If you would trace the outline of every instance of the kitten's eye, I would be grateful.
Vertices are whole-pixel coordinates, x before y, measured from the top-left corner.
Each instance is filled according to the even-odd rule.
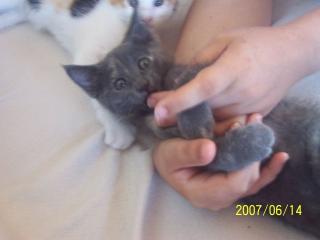
[[[142,70],[143,70],[147,69],[150,65],[151,61],[149,58],[145,57],[144,57],[140,59],[139,59],[138,63],[138,67]]]
[[[127,83],[126,79],[122,78],[119,78],[115,80],[113,84],[114,88],[119,91],[125,89],[128,85],[128,81]]]
[[[164,1],[165,0],[155,0],[154,2],[154,6],[159,7],[163,5]]]
[[[138,0],[129,0],[129,2],[130,6],[134,8],[138,6]]]

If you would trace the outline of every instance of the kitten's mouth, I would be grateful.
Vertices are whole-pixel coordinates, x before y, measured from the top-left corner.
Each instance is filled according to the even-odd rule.
[[[153,111],[154,110],[150,108],[147,104],[147,98],[141,107],[140,105],[140,108],[138,112],[140,113],[138,114],[146,115],[151,114]]]

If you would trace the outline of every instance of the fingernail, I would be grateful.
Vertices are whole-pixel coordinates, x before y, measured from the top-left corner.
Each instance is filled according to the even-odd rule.
[[[290,157],[288,153],[284,153],[285,157],[284,158],[284,163],[286,163],[289,159]]]
[[[152,98],[154,97],[149,97],[147,101],[147,104],[149,108],[154,108],[156,104],[156,99]]]
[[[166,108],[162,107],[159,107],[155,109],[155,117],[157,122],[160,123],[161,123],[167,118],[168,114],[168,110]]]
[[[258,113],[255,117],[257,121],[262,122],[263,118],[263,116],[259,114]]]
[[[239,122],[235,122],[234,125],[233,123],[230,129],[231,130],[233,130],[241,127],[241,124]]]
[[[210,163],[213,159],[214,155],[213,151],[213,147],[211,143],[210,144],[206,143],[202,145],[200,149],[200,159],[202,162],[202,163],[206,165]]]

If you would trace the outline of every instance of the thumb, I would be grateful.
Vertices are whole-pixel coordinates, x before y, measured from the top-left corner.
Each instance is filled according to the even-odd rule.
[[[218,59],[220,55],[222,55],[224,51],[225,51],[232,40],[232,38],[226,35],[222,36],[220,36],[215,39],[214,40],[212,43],[198,53],[194,59],[193,62],[197,64],[200,63],[213,62],[217,59]]]
[[[207,100],[212,97],[217,95],[224,91],[228,86],[229,83],[232,78],[222,61],[215,62],[215,64],[205,68],[198,73],[195,78],[186,84],[182,86],[176,90],[170,92],[156,104],[155,111],[155,116],[156,120],[159,125],[164,125],[169,119],[173,119],[177,114],[185,110],[193,107]]]
[[[170,92],[159,101],[157,103],[155,109],[155,117],[159,125],[164,125],[169,119],[173,119],[179,112],[195,106],[206,100],[210,97],[216,95],[222,91],[227,87],[228,79],[227,73],[223,64],[218,61],[217,62],[203,69],[197,74],[195,78],[175,91]],[[208,62],[212,62],[221,56],[228,46],[232,38],[226,35],[218,38],[211,44],[197,55],[194,60],[193,64]]]

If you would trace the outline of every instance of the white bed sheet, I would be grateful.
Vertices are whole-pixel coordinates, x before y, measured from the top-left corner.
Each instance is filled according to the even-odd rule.
[[[280,223],[265,217],[234,217],[234,208],[215,213],[206,210],[193,208],[188,202],[175,192],[154,172],[149,151],[141,151],[137,146],[121,154],[103,145],[103,130],[94,117],[94,113],[86,96],[67,78],[59,64],[69,62],[68,58],[52,38],[34,30],[28,25],[21,25],[0,34],[0,206],[0,240],[106,240],[172,240],[251,239],[296,240],[313,238]],[[320,89],[320,82],[316,75],[300,83],[299,89],[304,86],[306,95],[320,96],[313,89]]]

